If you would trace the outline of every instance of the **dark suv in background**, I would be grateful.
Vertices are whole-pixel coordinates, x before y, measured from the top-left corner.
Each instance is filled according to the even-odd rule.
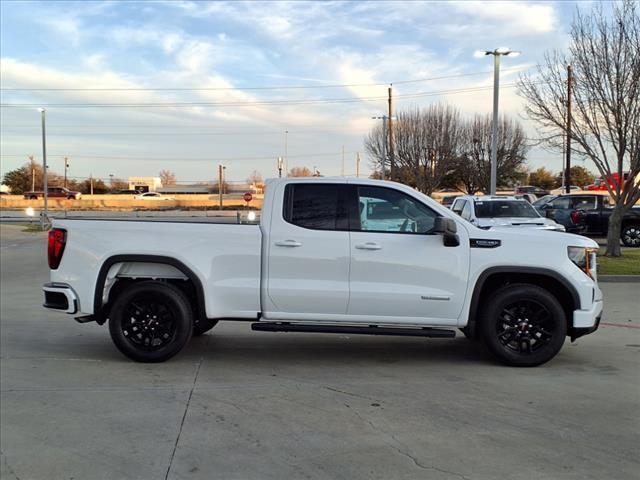
[[[605,194],[570,194],[557,196],[546,203],[535,207],[540,213],[564,225],[567,231],[592,236],[606,236],[608,231],[608,223],[613,210],[609,196]],[[624,216],[622,220],[621,239],[624,245],[630,247],[640,247],[640,206],[633,206]]]

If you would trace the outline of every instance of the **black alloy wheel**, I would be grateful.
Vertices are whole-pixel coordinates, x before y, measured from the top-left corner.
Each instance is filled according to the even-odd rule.
[[[151,295],[140,295],[130,300],[126,310],[126,315],[121,324],[122,333],[128,341],[134,344],[137,348],[150,351],[158,350],[170,343],[174,339],[176,332],[176,312],[172,305]]]
[[[486,301],[486,306],[481,313],[479,327],[482,340],[490,352],[499,360],[507,365],[527,367],[539,365],[548,361],[558,353],[564,342],[567,331],[566,316],[562,307],[556,298],[548,291],[535,285],[527,284],[514,284],[501,288]]]
[[[141,362],[163,362],[179,352],[191,337],[193,329],[191,306],[183,292],[167,283],[155,281],[146,281],[135,285],[121,293],[115,301],[109,314],[109,328],[111,336],[118,349],[130,359]]]
[[[498,340],[505,348],[521,354],[529,354],[545,347],[553,337],[554,326],[549,309],[539,302],[531,300],[521,300],[506,305],[499,314],[499,319],[495,326],[495,334]]]
[[[622,228],[621,235],[621,239],[624,245],[628,247],[633,247],[637,248],[640,247],[640,225],[629,225]]]

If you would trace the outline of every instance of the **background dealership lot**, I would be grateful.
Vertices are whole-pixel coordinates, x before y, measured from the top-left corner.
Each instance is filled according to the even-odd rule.
[[[104,327],[76,324],[70,317],[42,310],[40,285],[48,279],[43,235],[22,233],[19,226],[1,225],[1,321],[2,478],[428,478],[432,479],[547,478],[637,478],[638,460],[640,389],[638,379],[640,336],[638,284],[602,284],[606,302],[606,324],[596,333],[568,346],[549,364],[535,369],[512,369],[497,365],[462,337],[453,340],[256,333],[243,323],[223,323],[207,336],[194,339],[182,355],[163,365],[131,364],[115,350]]]

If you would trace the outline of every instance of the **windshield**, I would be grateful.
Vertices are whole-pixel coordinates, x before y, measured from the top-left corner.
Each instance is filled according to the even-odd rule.
[[[548,203],[553,199],[557,197],[554,195],[545,195],[537,200],[531,204],[535,207],[540,207]]]
[[[475,203],[475,209],[476,217],[481,218],[517,217],[536,218],[540,216],[532,206],[527,201],[513,200],[505,200],[501,201],[493,201],[485,202],[479,201]]]

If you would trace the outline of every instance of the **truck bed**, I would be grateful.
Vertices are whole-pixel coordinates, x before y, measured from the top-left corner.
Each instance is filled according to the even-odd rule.
[[[206,293],[206,313],[208,318],[255,318],[260,308],[261,251],[262,235],[259,225],[220,224],[215,220],[203,217],[182,219],[119,219],[101,220],[81,218],[54,219],[53,226],[67,230],[67,241],[60,269],[52,270],[51,281],[74,285],[78,295],[79,311],[83,314],[94,314],[94,293],[105,265],[109,265],[107,274],[107,284],[110,276],[128,275],[126,267],[127,260],[141,262],[147,259],[152,263],[154,257],[166,257],[192,271],[197,277]],[[99,273],[89,276],[85,275],[87,270]]]

